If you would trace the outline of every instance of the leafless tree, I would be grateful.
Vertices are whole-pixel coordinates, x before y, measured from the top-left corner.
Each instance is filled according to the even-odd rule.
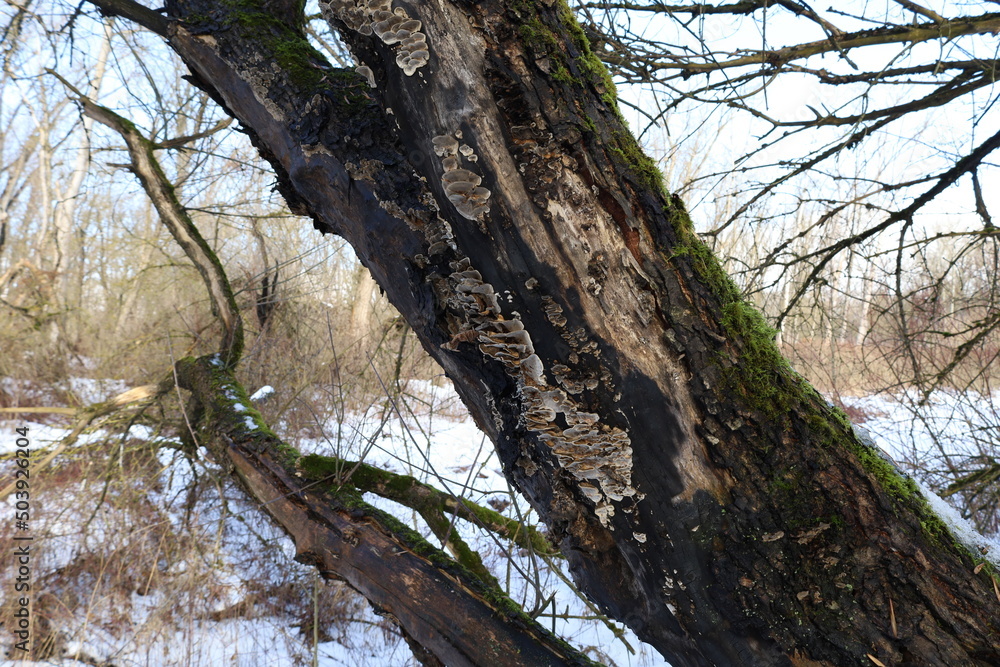
[[[774,347],[773,332],[698,237],[680,199],[663,191],[662,177],[623,124],[610,78],[568,7],[560,2],[360,2],[337,0],[320,3],[324,21],[352,49],[358,71],[339,69],[308,41],[302,5],[170,1],[162,13],[128,0],[93,0],[104,16],[121,16],[161,37],[190,69],[190,80],[236,118],[273,171],[291,210],[311,216],[317,228],[345,237],[430,353],[449,374],[478,424],[493,439],[507,476],[541,514],[581,587],[611,616],[622,620],[676,665],[996,664],[1000,659],[1000,594],[981,554],[957,543],[920,493],[792,369]],[[433,664],[577,664],[582,658],[491,598],[489,585],[425,552],[338,486],[304,494],[299,475],[330,478],[314,461],[298,459],[261,425],[234,420],[232,368],[241,347],[231,295],[213,287],[213,303],[225,324],[221,355],[179,361],[176,375],[193,396],[216,453],[297,541],[300,559],[317,565],[324,576],[347,579],[394,619]],[[891,227],[909,231],[915,211],[983,162],[995,137],[916,184],[921,193],[874,224],[801,257],[816,276],[848,247]],[[821,43],[764,55],[786,67],[814,49],[839,54],[863,43],[796,3],[785,4],[829,32]],[[855,127],[853,135],[830,146],[842,151],[902,112],[889,105],[870,124],[855,114],[819,113],[816,124]],[[876,28],[874,42],[899,43],[943,28],[930,16],[934,27]],[[131,137],[132,165],[154,191],[156,170],[139,166],[154,146]],[[722,59],[722,70],[760,62],[759,54]],[[744,220],[753,197],[716,230],[717,234]],[[975,72],[942,91],[944,97],[979,80]],[[128,136],[129,126],[95,108],[87,108]],[[692,58],[674,62],[695,73],[702,63]],[[814,231],[834,217],[830,211],[802,231]],[[964,32],[994,30],[987,17]],[[210,255],[197,262],[210,283]],[[824,149],[802,162],[819,164]]]

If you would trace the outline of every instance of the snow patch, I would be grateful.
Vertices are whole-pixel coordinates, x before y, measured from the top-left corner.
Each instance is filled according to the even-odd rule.
[[[275,389],[267,384],[256,391],[250,398],[251,401],[255,403],[265,401],[275,393]]]
[[[935,513],[947,526],[957,540],[974,555],[979,556],[988,561],[996,568],[1000,570],[1000,538],[985,536],[978,532],[972,524],[958,513],[955,509],[923,483],[916,481],[921,492]]]

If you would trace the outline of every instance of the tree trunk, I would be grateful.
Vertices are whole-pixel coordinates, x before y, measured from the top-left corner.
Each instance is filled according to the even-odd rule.
[[[476,522],[504,536],[522,528],[518,523],[406,477],[340,459],[313,455],[304,457],[273,435],[233,375],[241,352],[242,322],[228,278],[179,200],[153,154],[153,145],[128,120],[82,96],[78,100],[86,115],[120,133],[128,147],[132,169],[168,230],[200,272],[215,313],[224,329],[221,353],[179,360],[161,384],[136,388],[81,413],[78,427],[69,438],[96,418],[131,402],[164,395],[176,385],[192,392],[186,419],[199,427],[199,438],[191,438],[191,452],[198,441],[241,483],[248,494],[288,532],[296,544],[298,560],[313,564],[325,578],[341,578],[364,595],[378,613],[391,616],[423,665],[518,665],[525,661],[532,664],[588,666],[594,664],[586,656],[546,630],[506,597],[480,559],[455,532],[445,513]],[[360,491],[371,491],[417,510],[446,548],[455,554],[455,562],[394,519],[363,502]],[[549,552],[551,544],[539,534],[528,532],[520,542]]]
[[[398,3],[393,15],[385,1],[320,3],[325,15],[364,64],[359,74],[334,70],[305,43],[295,3],[269,3],[265,11],[246,3],[176,0],[167,3],[168,20],[123,0],[93,0],[107,12],[128,16],[161,33],[192,70],[192,79],[237,118],[277,173],[280,188],[293,210],[311,215],[319,229],[344,236],[431,353],[447,371],[481,428],[493,439],[507,475],[538,510],[566,555],[580,587],[678,667],[690,665],[1000,665],[1000,607],[990,576],[933,515],[914,485],[856,436],[848,422],[788,367],[773,345],[773,334],[694,235],[682,203],[663,192],[660,177],[617,115],[612,85],[562,0]]]
[[[361,340],[369,336],[374,312],[374,302],[377,286],[370,273],[365,267],[359,266],[355,274],[356,281],[350,315],[350,333],[353,339]],[[367,348],[367,341],[363,341],[363,348]]]

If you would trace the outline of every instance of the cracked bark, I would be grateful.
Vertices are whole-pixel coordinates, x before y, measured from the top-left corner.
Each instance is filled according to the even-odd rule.
[[[399,47],[357,30],[357,16],[340,11],[354,2],[330,2],[326,12],[378,86],[370,89],[363,76],[337,71],[304,46],[292,4],[270,3],[267,14],[249,4],[185,0],[168,3],[165,23],[148,19],[192,70],[192,79],[237,118],[278,176],[279,188],[294,210],[311,215],[318,229],[345,237],[430,352],[448,372],[477,422],[493,439],[507,475],[543,516],[582,586],[609,615],[622,620],[676,665],[865,665],[869,655],[887,665],[987,665],[1000,663],[1000,610],[987,567],[974,575],[975,559],[929,522],[923,503],[855,435],[848,424],[776,356],[767,337],[694,238],[681,203],[660,191],[613,107],[611,93],[560,2],[432,1],[404,5],[426,37],[430,60],[409,75],[396,64]],[[443,172],[458,165],[464,184],[481,177],[489,213],[449,200],[453,184]],[[143,13],[121,0],[96,0],[94,4],[143,23]]]

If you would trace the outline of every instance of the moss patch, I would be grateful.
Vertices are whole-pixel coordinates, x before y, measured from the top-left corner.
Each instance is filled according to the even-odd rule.
[[[198,360],[208,371],[210,389],[216,401],[225,404],[221,406],[206,406],[206,424],[217,424],[210,427],[212,431],[239,434],[244,440],[254,443],[275,453],[279,461],[287,467],[292,466],[300,455],[296,449],[284,443],[268,425],[259,411],[255,408],[243,386],[234,377],[231,369],[224,364],[219,355],[212,355]],[[181,360],[180,365],[190,360]]]
[[[640,184],[666,198],[668,194],[665,187],[663,174],[656,162],[645,153],[630,132],[624,131],[614,133],[613,141],[609,142],[608,147],[632,172]]]
[[[721,325],[727,338],[738,345],[738,357],[735,363],[719,358],[727,391],[741,397],[744,404],[772,419],[780,418],[796,403],[797,385],[804,384],[781,353],[775,342],[776,331],[753,305],[745,300],[740,289],[722,267],[716,256],[698,236],[681,200],[675,197],[665,211],[678,240],[672,251],[672,257],[686,257],[700,282],[706,285],[719,301]]]
[[[224,10],[207,15],[194,12],[183,17],[184,24],[195,33],[209,33],[221,30],[245,31],[249,38],[263,46],[262,52],[273,54],[276,61],[294,84],[305,87],[319,87],[324,76],[331,67],[324,57],[309,43],[304,32],[305,20],[304,3],[299,2],[288,12],[278,15],[266,4],[250,0],[223,0]]]

